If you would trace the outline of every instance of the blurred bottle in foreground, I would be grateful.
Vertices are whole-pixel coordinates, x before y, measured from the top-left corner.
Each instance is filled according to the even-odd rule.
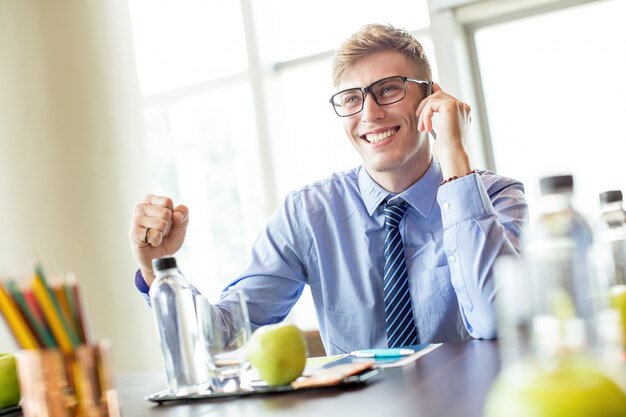
[[[508,258],[499,259],[493,272],[499,288],[497,298],[500,343],[502,350],[503,370],[492,386],[485,405],[485,417],[549,417],[565,416],[572,417],[617,417],[626,415],[626,392],[606,370],[606,361],[599,359],[604,343],[598,330],[598,306],[602,305],[590,262],[593,237],[592,231],[585,219],[572,205],[574,182],[571,174],[540,178],[541,197],[538,215],[524,236],[524,252],[521,260]]]
[[[529,269],[530,291],[533,307],[532,332],[534,355],[547,365],[552,365],[571,355],[587,353],[598,342],[594,324],[593,283],[591,277],[590,254],[593,238],[592,231],[585,219],[574,207],[572,202],[574,187],[573,177],[570,175],[547,176],[540,179],[541,196],[539,217],[531,226],[525,242],[525,256]]]
[[[610,306],[618,312],[619,330],[618,338],[622,348],[623,354],[626,354],[626,212],[623,208],[623,199],[622,192],[618,190],[613,190],[600,193],[600,201],[602,213],[594,226],[595,244],[595,259],[597,268],[598,285],[608,293]]]
[[[170,391],[174,394],[181,395],[197,393],[206,387],[209,382],[209,376],[205,358],[203,341],[200,340],[196,315],[193,290],[178,268],[175,257],[156,258],[152,262],[156,277],[150,288],[149,293],[159,336]]]

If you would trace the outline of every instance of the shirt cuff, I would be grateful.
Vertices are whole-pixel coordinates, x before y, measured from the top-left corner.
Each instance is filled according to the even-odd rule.
[[[478,173],[468,175],[464,176],[441,186],[438,191],[437,200],[440,206],[442,215],[442,222],[444,229],[469,219],[483,218],[494,213],[494,209],[483,183]]]
[[[149,294],[149,290],[150,288],[145,281],[145,280],[139,268],[136,272],[135,277],[135,286],[140,293],[145,294]]]

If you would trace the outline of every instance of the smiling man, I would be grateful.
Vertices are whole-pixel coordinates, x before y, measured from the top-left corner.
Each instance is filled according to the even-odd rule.
[[[245,288],[253,327],[283,321],[307,284],[311,288],[325,348],[330,355],[365,348],[389,347],[496,337],[492,266],[499,255],[518,255],[520,234],[527,210],[522,183],[473,167],[466,149],[471,108],[445,92],[432,80],[431,69],[421,46],[409,32],[384,25],[368,25],[345,41],[337,51],[333,64],[333,79],[337,91],[329,100],[336,114],[342,118],[347,136],[362,158],[362,166],[339,173],[289,194],[254,244],[249,266],[222,292],[222,300],[230,297],[230,288]],[[174,254],[182,246],[189,217],[187,208],[166,197],[149,195],[136,208],[130,231],[131,244],[140,267],[134,282],[145,295],[154,277],[150,262],[156,257]],[[431,145],[434,113],[438,113],[437,137]]]

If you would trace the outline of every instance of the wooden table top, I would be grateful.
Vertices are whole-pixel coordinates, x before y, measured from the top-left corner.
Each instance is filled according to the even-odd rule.
[[[242,397],[159,404],[146,401],[143,397],[166,388],[165,376],[161,374],[129,374],[116,376],[116,382],[124,417],[162,416],[183,417],[207,416],[240,417],[288,416],[309,417],[355,416],[362,417],[374,416],[451,417],[481,417],[485,397],[490,386],[500,369],[497,342],[476,340],[467,342],[444,344],[413,363],[401,368],[385,369],[366,383],[338,388],[330,388],[275,394],[267,394]]]

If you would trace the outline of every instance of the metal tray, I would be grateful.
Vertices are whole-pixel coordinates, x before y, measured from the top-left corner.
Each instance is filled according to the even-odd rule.
[[[360,373],[343,378],[338,384],[330,385],[295,388],[290,385],[272,387],[265,385],[253,385],[250,389],[246,390],[230,392],[214,392],[209,389],[200,393],[181,395],[172,394],[169,390],[165,390],[157,392],[145,397],[146,400],[161,404],[166,402],[177,401],[202,400],[253,395],[273,393],[293,392],[306,390],[335,388],[355,384],[364,383],[382,371],[378,368],[370,368]]]
[[[4,408],[0,408],[0,416],[13,416],[13,415],[17,416],[21,416],[21,406],[17,405],[17,406],[8,407]]]

